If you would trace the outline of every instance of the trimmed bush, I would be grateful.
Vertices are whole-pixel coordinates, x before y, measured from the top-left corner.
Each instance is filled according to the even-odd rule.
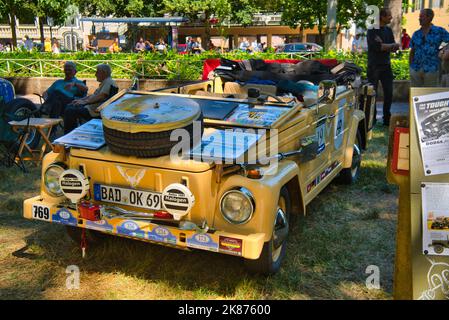
[[[58,54],[35,52],[22,52],[0,53],[0,77],[31,77],[35,76],[56,77],[63,76],[62,68],[64,61],[72,60],[78,63],[78,77],[85,78],[95,78],[95,66],[104,61],[110,64],[115,78],[131,78],[136,75],[140,77],[159,79],[197,80],[201,78],[203,63],[205,59],[222,57],[233,60],[256,59],[295,59],[295,55],[287,54],[278,54],[271,50],[268,52],[251,54],[239,51],[222,54],[216,52],[206,51],[201,54],[187,55],[181,55],[169,50],[166,54],[152,53],[134,53],[96,54],[88,52],[62,53]],[[313,58],[334,58],[340,61],[352,61],[361,67],[366,78],[367,53],[357,54],[345,52],[329,51],[315,54]],[[396,80],[409,80],[408,50],[392,55],[392,68]]]

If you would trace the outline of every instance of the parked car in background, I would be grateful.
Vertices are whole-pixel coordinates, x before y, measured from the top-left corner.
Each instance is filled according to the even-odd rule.
[[[323,47],[315,43],[289,43],[282,46],[279,46],[276,50],[277,53],[293,53],[312,52],[317,52],[322,51]]]

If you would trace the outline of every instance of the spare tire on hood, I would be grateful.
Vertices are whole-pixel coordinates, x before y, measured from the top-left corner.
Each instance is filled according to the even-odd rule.
[[[172,96],[147,95],[127,94],[101,111],[105,139],[111,151],[118,154],[141,157],[154,157],[169,154],[172,148],[179,141],[170,141],[170,136],[175,129],[185,129],[188,134],[190,147],[200,141],[203,131],[203,117],[199,104],[192,99]],[[198,129],[194,130],[195,125]]]

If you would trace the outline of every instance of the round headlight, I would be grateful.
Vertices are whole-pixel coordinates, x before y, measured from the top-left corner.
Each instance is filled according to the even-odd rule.
[[[255,203],[252,195],[247,189],[243,188],[236,189],[230,190],[224,193],[220,201],[220,206],[221,212],[226,220],[231,223],[236,224],[242,224],[250,220],[254,211]]]
[[[61,165],[63,164],[50,164],[52,165],[48,166],[44,174],[44,184],[46,188],[46,191],[51,195],[55,197],[59,197],[63,195],[59,182],[60,175],[64,172],[65,168]]]

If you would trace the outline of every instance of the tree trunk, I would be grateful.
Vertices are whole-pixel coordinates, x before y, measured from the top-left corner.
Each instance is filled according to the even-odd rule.
[[[401,33],[402,11],[402,0],[384,0],[384,5],[385,7],[390,9],[393,18],[390,24],[396,42],[400,42]]]
[[[41,52],[45,50],[45,44],[44,27],[44,19],[43,17],[39,17],[39,21],[40,37],[41,42],[42,46]]]
[[[11,17],[10,23],[12,38],[12,44],[13,48],[17,48],[17,39],[16,28],[15,11],[12,7],[11,9],[10,15]]]
[[[210,17],[210,13],[209,11],[205,11],[205,37],[204,41],[205,41],[202,46],[205,50],[209,50],[209,44],[211,36],[211,32]]]

